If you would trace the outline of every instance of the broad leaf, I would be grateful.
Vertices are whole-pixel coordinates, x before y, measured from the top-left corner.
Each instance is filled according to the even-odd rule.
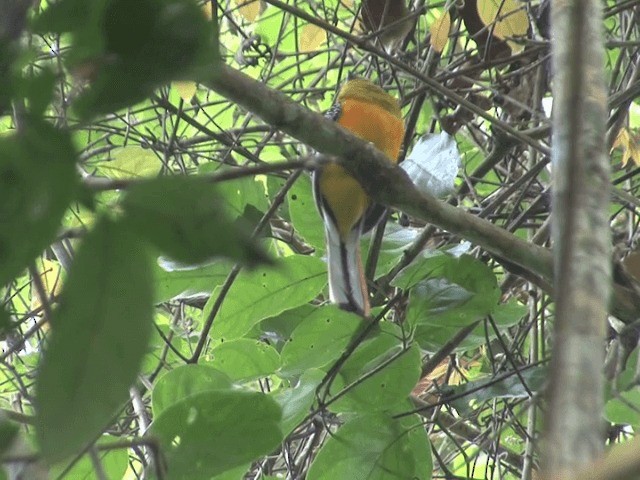
[[[124,199],[125,220],[131,229],[156,246],[163,253],[179,261],[187,263],[199,263],[215,257],[223,256],[251,264],[268,260],[265,253],[249,236],[249,231],[230,221],[227,217],[214,187],[203,178],[175,176],[158,178],[141,183],[131,188]]]
[[[144,99],[157,87],[172,80],[196,80],[201,77],[206,66],[216,62],[219,56],[217,46],[217,23],[208,21],[202,9],[194,2],[183,0],[140,0],[134,4],[126,0],[98,0],[88,8],[82,0],[62,0],[46,9],[35,21],[35,28],[42,32],[71,32],[73,45],[67,55],[67,65],[77,73],[93,79],[91,86],[75,103],[78,113],[85,118],[94,114],[107,112],[128,106]]]
[[[238,338],[247,332],[256,324],[267,317],[274,316],[284,311],[307,303],[318,295],[326,283],[326,265],[321,260],[312,257],[295,255],[286,258],[273,267],[266,267],[242,272],[234,283],[215,320],[212,334],[214,338],[227,340]],[[203,311],[204,319],[208,315],[219,293],[217,288]]]
[[[75,152],[68,135],[46,123],[27,119],[24,129],[18,133],[0,138],[0,231],[0,285],[4,284],[16,276],[39,254],[53,241],[61,222],[64,212],[77,193],[77,177],[74,166]]]
[[[231,341],[222,343],[214,348],[211,352],[213,359],[209,364],[228,375],[233,381],[248,381],[274,374],[280,365],[280,356],[273,347],[261,341],[246,339],[237,339]]]
[[[149,433],[160,439],[168,468],[168,478],[175,480],[208,480],[213,476],[269,453],[279,445],[283,437],[280,429],[281,409],[273,399],[262,393],[231,390],[215,390],[194,394],[164,410],[154,421]]]
[[[411,288],[407,320],[411,325],[416,325],[416,338],[422,348],[431,351],[437,350],[453,336],[459,329],[485,317],[497,308],[500,294],[495,275],[486,265],[467,255],[456,256],[449,253],[436,251],[425,253],[421,259],[403,270],[393,284],[405,288]]]
[[[155,292],[155,300],[157,304],[176,298],[183,298],[195,296],[209,296],[215,287],[223,283],[232,268],[231,263],[220,260],[209,264],[192,266],[180,265],[161,258],[154,266]]]
[[[403,346],[401,329],[395,325],[383,323],[376,336],[364,341],[349,358],[339,371],[331,386],[330,392],[334,395],[346,388],[347,392],[329,407],[334,412],[357,412],[383,410],[388,410],[396,404],[405,400],[419,380],[421,371],[421,358],[419,348],[415,345],[409,347]],[[325,400],[330,401],[331,394]]]
[[[154,416],[158,416],[166,409],[191,395],[205,391],[217,389],[226,389],[230,388],[232,383],[230,378],[222,372],[209,366],[194,364],[192,365],[184,365],[172,370],[161,377],[157,382],[152,393],[152,408]]]
[[[83,480],[101,480],[96,471],[94,463],[89,454],[85,454],[75,461],[71,467],[67,471],[70,461],[64,462],[54,465],[49,471],[49,478],[63,478]],[[113,449],[101,450],[97,452],[97,457],[104,472],[107,479],[120,479],[124,477],[129,465],[129,455],[126,448],[115,448]],[[112,444],[121,441],[118,437],[107,436],[103,435],[97,443],[99,446]]]
[[[336,433],[332,434],[320,450],[309,471],[308,480],[359,479],[375,480],[400,479],[430,480],[433,468],[428,437],[420,419],[416,415],[399,420],[393,419],[390,415],[379,414],[355,417],[344,424]]]
[[[325,366],[329,363],[338,359],[355,336],[366,324],[361,318],[354,314],[340,310],[336,306],[327,305],[315,309],[311,315],[307,316],[293,332],[282,350],[282,365],[281,372],[285,375],[297,375],[312,368],[320,368]]]
[[[42,453],[50,461],[59,460],[78,451],[97,437],[110,422],[128,397],[128,389],[138,373],[150,334],[152,323],[152,290],[150,262],[143,243],[131,232],[103,217],[87,236],[78,251],[63,292],[60,306],[54,313],[50,338],[46,346],[36,385],[36,428]]]
[[[326,374],[322,370],[310,369],[302,375],[293,388],[284,388],[271,395],[278,403],[281,407],[283,412],[281,424],[281,428],[284,436],[288,436],[309,413],[312,406],[316,398],[316,389]]]

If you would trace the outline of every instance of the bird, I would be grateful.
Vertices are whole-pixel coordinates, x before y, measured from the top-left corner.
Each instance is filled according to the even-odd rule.
[[[321,165],[313,172],[313,192],[317,207],[324,223],[328,272],[329,293],[330,301],[343,309],[367,317],[370,312],[368,293],[360,252],[360,237],[373,228],[385,216],[386,208],[372,201],[358,181],[336,162],[329,162]],[[340,89],[333,105],[326,115],[341,126],[362,139],[371,143],[385,154],[390,162],[396,164],[401,150],[405,128],[399,101],[380,87],[365,78],[354,78],[347,81]]]

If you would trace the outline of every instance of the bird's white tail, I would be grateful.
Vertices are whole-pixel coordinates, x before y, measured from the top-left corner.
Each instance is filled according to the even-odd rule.
[[[327,250],[327,257],[329,280],[330,300],[345,310],[351,311],[367,316],[369,312],[368,290],[366,286],[360,253],[360,232],[357,228],[351,231],[346,239],[341,239],[339,233],[331,223],[327,221],[325,230]]]

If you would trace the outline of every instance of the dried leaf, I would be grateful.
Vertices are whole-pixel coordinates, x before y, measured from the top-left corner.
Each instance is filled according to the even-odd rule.
[[[640,135],[635,135],[626,127],[620,130],[615,140],[611,150],[618,148],[622,148],[622,157],[621,162],[624,168],[627,164],[630,159],[637,165],[640,165]]]
[[[478,0],[477,5],[478,13],[481,20],[485,25],[492,28],[491,30],[494,36],[504,40],[525,36],[527,33],[529,26],[528,18],[525,9],[524,4],[516,0]],[[523,50],[523,46],[511,41],[507,41],[513,53]]]
[[[172,88],[176,89],[181,98],[186,102],[190,102],[196,92],[197,88],[196,83],[191,81],[173,81],[172,84]]]
[[[243,18],[249,22],[254,22],[262,11],[262,0],[235,0],[236,5],[238,5],[238,10],[240,14]]]
[[[449,12],[445,10],[444,14],[439,16],[432,24],[430,28],[431,37],[430,41],[431,45],[436,52],[441,53],[444,49],[447,43],[451,25],[451,21]]]
[[[299,52],[304,53],[315,52],[323,43],[327,41],[327,35],[326,30],[314,24],[309,23],[302,27],[299,37]]]

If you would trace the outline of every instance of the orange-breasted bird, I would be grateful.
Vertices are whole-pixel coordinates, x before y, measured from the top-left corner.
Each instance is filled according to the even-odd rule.
[[[317,206],[324,221],[329,281],[330,300],[344,309],[368,316],[370,307],[360,252],[360,236],[376,225],[384,215],[386,208],[373,202],[360,185],[343,167],[336,163],[327,163],[316,170],[313,177],[313,188]],[[398,100],[366,79],[356,78],[346,82],[339,92],[336,102],[327,115],[355,135],[372,143],[387,156],[390,162],[397,163],[404,135],[404,125]]]

